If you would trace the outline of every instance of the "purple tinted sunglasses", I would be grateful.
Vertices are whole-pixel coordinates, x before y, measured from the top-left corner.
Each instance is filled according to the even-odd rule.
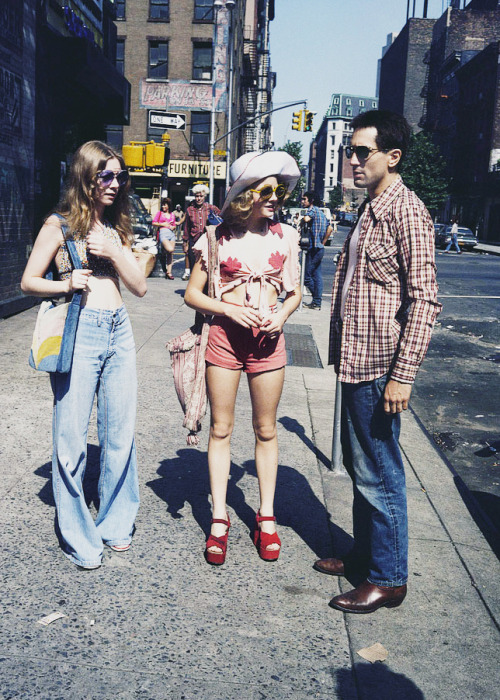
[[[99,179],[101,186],[107,187],[111,184],[116,177],[119,187],[123,186],[127,183],[129,178],[129,174],[128,170],[124,169],[116,173],[111,170],[103,170],[97,173],[97,178]]]

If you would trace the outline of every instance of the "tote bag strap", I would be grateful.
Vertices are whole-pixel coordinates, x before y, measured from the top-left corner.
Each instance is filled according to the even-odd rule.
[[[66,244],[69,255],[74,269],[82,269],[82,263],[80,258],[73,238],[68,236],[68,226],[64,217],[56,212],[53,214],[61,220],[61,228]],[[79,306],[81,303],[83,290],[77,290],[73,293],[73,297],[71,303]]]
[[[207,225],[206,229],[208,245],[208,295],[214,299],[216,295],[215,288],[215,272],[218,261],[218,248],[216,234],[216,225]]]

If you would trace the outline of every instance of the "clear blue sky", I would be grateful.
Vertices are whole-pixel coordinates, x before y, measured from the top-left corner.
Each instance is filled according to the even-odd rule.
[[[300,0],[275,0],[276,11],[275,18],[270,24],[271,66],[277,74],[277,85],[273,95],[274,107],[301,99],[308,99],[308,109],[317,113],[314,120],[314,129],[318,129],[329,103],[332,92],[341,92],[375,97],[377,64],[389,33],[398,33],[404,26],[406,19],[407,0]],[[303,142],[303,161],[307,163],[310,135],[291,130],[292,113],[297,107],[274,113],[273,118],[273,135],[275,146],[280,147],[288,140]],[[429,0],[428,17],[438,18],[449,4],[448,0]],[[423,0],[416,0],[416,17],[422,17]],[[413,0],[410,0],[410,17],[413,9]]]

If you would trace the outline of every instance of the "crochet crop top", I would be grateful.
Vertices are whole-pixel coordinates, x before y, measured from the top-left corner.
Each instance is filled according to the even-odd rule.
[[[219,300],[224,293],[242,284],[246,284],[245,305],[258,308],[262,315],[267,315],[269,311],[266,289],[266,283],[274,286],[278,293],[293,291],[299,283],[300,277],[299,254],[299,233],[293,226],[275,223],[270,225],[266,233],[262,234],[234,232],[223,224],[217,229],[218,249],[218,265],[214,275],[216,295]],[[193,249],[202,262],[203,269],[207,271],[208,243],[206,232],[199,239]],[[258,284],[258,296],[251,290],[256,288],[253,282]]]
[[[81,260],[83,269],[91,269],[93,276],[100,277],[109,277],[118,278],[118,274],[110,260],[93,255],[88,252],[86,238],[75,238],[74,240],[78,254]],[[67,247],[66,242],[63,242],[56,257],[56,261],[59,278],[64,280],[69,278],[73,269]],[[105,237],[122,250],[123,245],[120,237],[117,231],[108,223],[104,221],[104,226],[103,233]]]

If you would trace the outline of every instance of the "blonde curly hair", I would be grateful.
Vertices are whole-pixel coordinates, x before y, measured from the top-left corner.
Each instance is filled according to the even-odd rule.
[[[229,226],[239,230],[246,230],[246,224],[252,213],[254,202],[253,194],[250,187],[239,194],[232,200],[223,214],[223,221]],[[279,209],[284,204],[289,197],[288,192],[286,196],[279,204]],[[287,184],[281,182],[278,178],[278,184]]]

